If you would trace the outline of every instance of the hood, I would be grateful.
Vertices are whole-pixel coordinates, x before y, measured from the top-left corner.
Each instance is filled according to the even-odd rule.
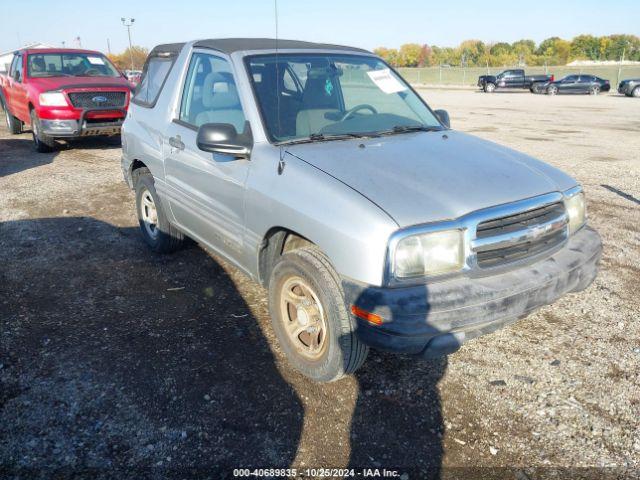
[[[424,223],[453,219],[476,210],[524,199],[555,191],[565,191],[578,183],[566,174],[542,162],[510,149],[460,132],[447,131],[443,132],[420,132],[363,140],[332,141],[288,146],[287,151],[339,180],[362,194],[388,213],[402,227]]]
[[[101,87],[114,88],[112,87],[130,89],[130,83],[123,77],[49,77],[45,78],[30,78],[29,83],[37,88],[41,92],[71,88],[84,88],[93,89]]]

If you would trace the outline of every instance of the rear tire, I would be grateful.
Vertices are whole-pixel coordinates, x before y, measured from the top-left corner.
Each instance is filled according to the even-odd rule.
[[[599,94],[601,89],[600,88],[599,86],[592,86],[589,90],[589,94],[592,95],[597,95]]]
[[[3,107],[5,112],[5,118],[8,130],[12,134],[18,134],[22,133],[22,122],[11,114],[9,110],[8,106],[3,103]]]
[[[323,382],[335,381],[357,370],[364,362],[368,354],[368,347],[360,341],[356,334],[356,323],[346,307],[340,279],[324,254],[314,247],[304,247],[284,254],[277,262],[271,272],[269,283],[269,307],[272,324],[280,345],[291,365],[301,373],[314,381]]]
[[[32,135],[35,148],[37,152],[42,153],[47,153],[52,152],[55,146],[55,142],[54,138],[46,135],[42,133],[41,124],[35,110],[31,110],[30,114],[31,118],[31,123]]]
[[[184,239],[184,235],[170,223],[163,209],[162,205],[155,189],[153,177],[148,168],[141,168],[136,171],[135,179],[136,202],[136,209],[143,238],[149,247],[154,251],[158,253],[170,253],[176,251],[183,245]]]

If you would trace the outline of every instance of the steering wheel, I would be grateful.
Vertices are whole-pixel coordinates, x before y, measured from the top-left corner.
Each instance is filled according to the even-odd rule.
[[[340,120],[341,122],[346,120],[350,118],[356,113],[361,110],[368,110],[373,114],[377,114],[378,112],[374,107],[368,104],[360,104],[348,110]]]
[[[92,68],[85,71],[85,75],[90,75],[88,76],[97,75],[95,74],[100,75],[101,72],[97,69],[96,68]]]

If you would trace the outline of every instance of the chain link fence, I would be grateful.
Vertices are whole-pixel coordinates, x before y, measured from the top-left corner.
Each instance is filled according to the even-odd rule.
[[[522,67],[465,67],[458,67],[436,66],[434,67],[412,68],[397,68],[398,72],[410,83],[415,84],[458,86],[475,86],[479,76],[489,74],[494,75],[511,68],[524,68]],[[626,65],[586,66],[538,66],[524,67],[526,75],[553,74],[557,80],[570,74],[592,74],[610,81],[613,89],[615,90],[619,81],[628,78],[640,78],[640,65]]]

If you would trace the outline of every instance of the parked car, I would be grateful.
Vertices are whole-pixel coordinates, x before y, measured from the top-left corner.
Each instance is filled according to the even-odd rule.
[[[292,365],[315,381],[331,381],[356,370],[365,360],[369,347],[424,357],[447,354],[457,350],[463,342],[506,325],[567,294],[584,289],[594,280],[601,251],[600,236],[586,224],[585,197],[575,179],[551,166],[514,150],[450,129],[448,113],[432,109],[391,67],[370,52],[354,48],[294,41],[259,39],[223,39],[164,45],[152,49],[123,128],[122,170],[129,187],[134,188],[141,235],[152,250],[163,253],[179,249],[185,236],[195,239],[261,283],[268,291],[270,316],[277,338]]]
[[[28,49],[15,52],[8,74],[0,75],[0,101],[3,106],[9,131],[14,134],[21,133],[24,125],[31,129],[35,148],[40,152],[49,152],[56,146],[56,139],[67,139],[88,136],[118,136],[127,111],[131,88],[127,80],[102,53],[88,50],[66,49]]]
[[[587,74],[581,74],[579,75],[570,75],[556,81],[552,81],[544,84],[537,85],[534,89],[536,93],[545,93],[550,95],[561,94],[587,94],[596,95],[602,92],[607,92],[611,89],[609,80],[602,79],[596,76]]]
[[[495,76],[491,75],[483,75],[478,78],[478,86],[485,92],[490,93],[498,89],[529,89],[533,91],[534,86],[541,83],[544,83],[555,80],[553,75],[525,75],[524,69],[513,69],[506,70]]]
[[[140,80],[142,73],[142,71],[138,70],[125,70],[125,73],[124,71],[125,76],[129,81],[132,84],[133,88],[137,86]]]
[[[640,78],[635,79],[628,79],[621,81],[618,87],[618,92],[627,96],[639,98],[640,96]]]

